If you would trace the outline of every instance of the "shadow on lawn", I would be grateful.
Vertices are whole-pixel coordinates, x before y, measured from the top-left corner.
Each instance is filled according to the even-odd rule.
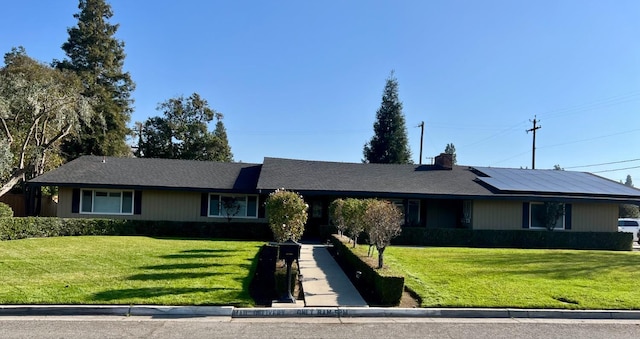
[[[239,300],[246,300],[240,302],[250,304],[249,287],[254,275],[257,262],[257,256],[240,260],[231,259],[232,257],[245,258],[248,252],[231,249],[215,249],[203,248],[178,251],[156,257],[162,259],[166,263],[138,267],[141,273],[131,275],[123,279],[140,282],[144,286],[136,288],[105,290],[94,294],[92,299],[99,302],[116,302],[120,300],[127,303],[133,300],[144,303],[148,299],[152,304],[154,298],[170,296],[180,296],[180,303],[189,304],[193,302],[201,303],[195,299],[204,297],[200,294],[213,292],[212,297],[220,300],[205,301],[212,304],[227,303],[235,303]],[[228,281],[236,281],[242,285],[241,291],[236,282],[227,287],[218,285],[217,287],[189,287],[191,278],[193,283],[202,286],[202,282],[217,276],[229,276]],[[194,301],[190,298],[189,294],[194,294]],[[241,273],[246,271],[246,276]],[[223,277],[222,281],[228,279]]]
[[[190,258],[196,259],[217,258],[224,257],[233,256],[233,254],[229,255],[211,254],[199,254],[186,253],[182,254],[171,254],[167,255],[159,256],[159,258],[168,259],[192,259]]]
[[[194,250],[184,250],[179,253],[219,253],[232,252],[236,252],[232,250],[218,249],[198,249]]]
[[[129,276],[126,280],[147,281],[151,281],[155,280],[159,281],[164,280],[193,279],[199,279],[213,276],[217,276],[231,273],[211,272],[165,272],[167,273],[147,274],[140,274]]]
[[[232,272],[228,272],[229,265],[213,262],[202,262],[202,258],[206,261],[216,261],[216,258],[229,257],[246,254],[235,250],[215,249],[196,249],[192,250],[186,250],[173,254],[159,256],[159,258],[169,260],[182,260],[182,262],[139,267],[139,269],[152,272],[132,275],[124,279],[136,281],[162,282],[163,287],[157,286],[103,291],[94,294],[93,300],[102,302],[122,300],[126,302],[133,299],[142,300],[147,300],[165,296],[207,293],[215,291],[219,298],[221,293],[229,297],[221,297],[227,300],[211,300],[212,304],[223,303],[228,301],[235,302],[239,300],[250,300],[249,291],[249,285],[253,277],[257,263],[257,257],[246,259],[245,263],[233,264]],[[237,287],[233,288],[218,287],[206,288],[171,287],[173,281],[188,279],[206,279],[210,277],[226,275],[235,275],[243,270],[248,271],[247,276],[239,276],[232,279],[242,284],[242,290],[238,292]],[[186,303],[190,304],[186,296]]]
[[[195,269],[212,267],[217,266],[224,266],[221,264],[212,263],[214,264],[195,263],[184,263],[182,264],[173,264],[159,265],[147,266],[141,267],[141,269],[150,270],[176,270]]]

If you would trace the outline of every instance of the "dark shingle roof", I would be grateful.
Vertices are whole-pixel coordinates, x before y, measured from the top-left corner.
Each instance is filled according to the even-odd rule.
[[[621,203],[626,202],[637,203],[640,199],[640,191],[587,173],[558,171],[526,170],[456,166],[449,170],[430,165],[370,164],[264,158],[264,164],[227,163],[181,160],[84,156],[31,180],[32,184],[53,186],[118,187],[210,191],[214,190],[247,193],[285,188],[305,194],[391,196],[431,197],[473,199],[567,199],[614,202]]]
[[[640,190],[627,188],[622,185],[588,173],[561,171],[549,171],[490,168],[478,168],[488,173],[466,166],[454,166],[450,171],[431,165],[368,164],[297,160],[274,158],[265,158],[257,188],[263,190],[271,190],[283,188],[306,193],[322,193],[384,195],[408,195],[428,197],[486,198],[493,199],[565,199],[618,202],[637,202],[640,198]],[[517,190],[503,189],[491,176],[501,179],[508,175],[513,175],[514,171],[529,180],[532,190]],[[575,185],[573,190],[563,190],[569,183]],[[583,180],[582,184],[573,182],[579,179]],[[583,182],[588,179],[589,183],[588,188]],[[544,180],[538,179],[543,176]]]
[[[210,189],[249,192],[255,191],[260,171],[261,165],[255,164],[163,159],[102,157],[98,156],[82,156],[54,170],[33,179],[29,182],[43,185],[64,186],[128,187],[167,189],[196,190],[205,190]]]
[[[260,178],[258,182],[258,189],[269,190],[284,188],[299,191],[339,192],[352,193],[379,193],[433,195],[480,196],[492,194],[490,190],[474,182],[477,175],[471,172],[468,167],[454,166],[452,170],[444,170],[432,165],[365,164],[361,163],[349,163],[297,160],[274,158],[265,158]]]

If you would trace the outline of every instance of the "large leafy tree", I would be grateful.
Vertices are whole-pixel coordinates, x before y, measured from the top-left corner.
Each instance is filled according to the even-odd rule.
[[[227,138],[226,131],[222,122],[223,115],[210,108],[207,101],[195,93],[187,98],[182,96],[170,99],[160,104],[158,108],[163,112],[163,116],[151,117],[143,124],[140,135],[137,155],[141,157],[220,161],[229,163],[233,158]],[[208,131],[208,126],[215,118],[217,122],[214,132]]]
[[[59,144],[79,129],[81,123],[92,120],[102,123],[99,116],[91,108],[91,101],[82,95],[83,87],[80,79],[75,73],[63,70],[58,70],[38,62],[29,57],[21,47],[5,54],[4,65],[0,70],[0,162],[0,195],[4,194],[23,180],[27,180],[59,165],[62,161],[59,151]]]
[[[391,75],[387,78],[382,98],[382,103],[376,114],[376,120],[374,124],[374,135],[370,141],[365,144],[363,152],[364,156],[363,162],[370,163],[392,163],[405,164],[412,163],[404,115],[402,111],[402,104],[399,100],[398,93],[398,82],[392,70]]]
[[[125,137],[130,133],[127,127],[132,110],[131,92],[136,88],[129,73],[122,70],[125,58],[124,43],[114,37],[119,25],[109,23],[109,19],[113,16],[112,7],[103,0],[79,0],[79,11],[74,17],[78,20],[77,26],[68,28],[69,39],[61,46],[69,59],[53,62],[58,68],[72,70],[79,75],[85,88],[83,95],[90,98],[94,98],[93,109],[103,115],[106,124],[99,124],[94,120],[83,123],[78,137],[65,141],[63,148],[68,160],[84,154],[125,156],[131,153]]]

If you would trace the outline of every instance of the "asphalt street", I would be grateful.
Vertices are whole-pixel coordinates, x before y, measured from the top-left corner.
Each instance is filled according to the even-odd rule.
[[[579,320],[557,319],[499,319],[399,318],[263,318],[239,319],[227,317],[190,317],[178,318],[93,316],[56,317],[2,316],[0,320],[0,338],[7,338],[188,338],[192,339],[205,338],[411,338],[468,338],[489,339],[512,338],[638,338],[640,334],[640,320]]]

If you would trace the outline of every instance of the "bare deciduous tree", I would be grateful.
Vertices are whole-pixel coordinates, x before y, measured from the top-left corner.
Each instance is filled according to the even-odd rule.
[[[365,222],[364,217],[366,206],[365,201],[360,199],[349,198],[345,199],[342,207],[343,217],[346,227],[347,231],[351,237],[353,241],[353,247],[355,248],[357,244],[357,239],[364,230],[365,228]]]
[[[331,219],[333,223],[336,227],[339,235],[343,235],[344,231],[346,230],[346,226],[345,221],[343,216],[343,212],[344,200],[342,199],[335,199],[330,205],[330,213]]]
[[[387,201],[377,200],[370,200],[366,205],[366,209],[364,215],[364,220],[368,225],[368,234],[371,244],[375,245],[378,252],[378,269],[383,267],[384,252],[387,246],[389,246],[392,239],[400,234],[403,221],[403,215],[399,208],[392,203]]]

